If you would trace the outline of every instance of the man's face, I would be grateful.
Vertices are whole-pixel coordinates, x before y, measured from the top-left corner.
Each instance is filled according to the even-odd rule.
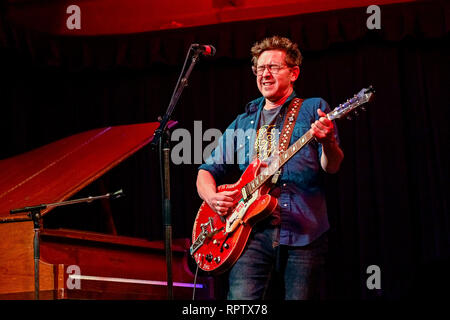
[[[296,80],[299,74],[299,67],[288,68],[286,64],[286,52],[279,50],[269,50],[263,52],[258,58],[256,67],[271,65],[276,65],[281,67],[277,74],[272,74],[267,67],[264,69],[263,73],[257,76],[257,86],[263,96],[268,100],[272,102],[275,102],[290,94],[293,82]]]

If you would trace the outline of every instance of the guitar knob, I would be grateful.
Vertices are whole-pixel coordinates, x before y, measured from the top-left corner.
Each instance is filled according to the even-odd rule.
[[[211,262],[213,260],[213,256],[211,254],[207,254],[205,257],[205,259],[209,262]]]
[[[226,249],[230,248],[228,247],[230,246],[226,243],[222,246]]]
[[[216,257],[215,259],[214,257],[214,261],[217,263],[220,263],[220,259],[221,261],[220,257]]]

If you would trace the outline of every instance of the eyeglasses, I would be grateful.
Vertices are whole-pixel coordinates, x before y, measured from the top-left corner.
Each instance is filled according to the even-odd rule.
[[[264,72],[266,68],[268,69],[270,73],[274,75],[279,73],[280,71],[281,70],[285,68],[289,68],[289,67],[285,65],[269,64],[268,65],[264,65],[258,66],[257,67],[253,66],[252,69],[253,73],[257,76],[261,76]]]

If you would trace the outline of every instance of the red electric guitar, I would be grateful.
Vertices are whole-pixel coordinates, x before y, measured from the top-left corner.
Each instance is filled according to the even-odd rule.
[[[208,204],[203,202],[196,216],[193,228],[192,240],[193,244],[190,248],[190,253],[201,270],[217,273],[222,273],[232,266],[240,256],[244,249],[253,226],[259,221],[269,216],[277,206],[277,199],[268,194],[271,186],[270,181],[279,169],[297,152],[313,139],[313,135],[308,131],[284,152],[278,155],[277,160],[272,162],[269,166],[263,166],[261,160],[257,159],[250,164],[236,183],[218,186],[218,191],[229,191],[240,190],[234,198],[234,205],[228,215],[220,216],[210,208]],[[363,89],[356,95],[327,114],[328,119],[333,120],[342,118],[361,105],[367,103],[372,98],[374,91],[371,85],[368,89]]]

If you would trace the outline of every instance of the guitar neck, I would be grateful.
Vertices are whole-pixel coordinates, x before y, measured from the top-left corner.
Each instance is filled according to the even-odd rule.
[[[263,174],[265,173],[260,174],[252,181],[245,186],[247,194],[251,194],[254,192],[270,179],[274,174],[277,171],[290,159],[300,150],[313,139],[313,135],[309,129],[304,135],[293,144],[284,152],[279,155],[279,163],[273,168],[271,168],[271,174]]]
[[[293,144],[284,152],[280,155],[280,163],[277,170],[280,168],[291,158],[300,150],[313,139],[313,135],[309,129],[304,135]]]
[[[279,154],[279,162],[269,166],[271,170],[265,170],[252,181],[245,186],[245,192],[249,195],[253,193],[272,177],[280,168],[300,150],[313,139],[313,135],[309,129],[304,135],[293,144],[284,152]],[[331,112],[327,114],[327,119],[332,120],[339,119],[345,116],[353,110],[371,100],[375,89],[371,86],[367,89],[363,88],[358,94],[337,107]]]

